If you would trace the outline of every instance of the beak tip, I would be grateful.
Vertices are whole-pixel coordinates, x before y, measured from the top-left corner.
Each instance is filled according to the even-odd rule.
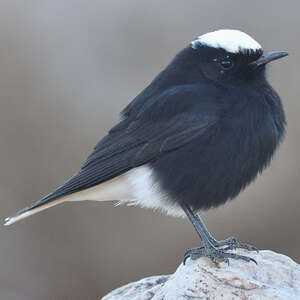
[[[268,52],[266,55],[266,57],[272,61],[272,60],[276,60],[278,59],[289,55],[288,52],[284,51],[275,51],[273,52]]]

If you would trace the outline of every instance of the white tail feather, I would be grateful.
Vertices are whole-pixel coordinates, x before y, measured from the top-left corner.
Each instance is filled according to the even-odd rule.
[[[2,225],[6,226],[10,225],[25,218],[37,213],[41,211],[51,207],[60,203],[64,202],[64,200],[62,199],[58,199],[51,202],[45,203],[45,204],[40,206],[24,212],[18,215],[13,216],[5,219],[5,223]]]
[[[61,203],[68,201],[81,201],[85,200],[106,201],[119,200],[124,201],[128,201],[132,199],[132,192],[129,184],[127,180],[127,175],[125,174],[117,177],[108,181],[90,188],[50,201],[43,204],[34,208],[28,210],[14,216],[6,218],[4,225],[7,226],[39,212],[46,209]]]

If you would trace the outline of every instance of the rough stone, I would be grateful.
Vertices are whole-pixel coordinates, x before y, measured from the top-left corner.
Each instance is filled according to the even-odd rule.
[[[262,251],[258,253],[241,250],[236,250],[239,254],[251,256],[257,261],[257,265],[252,262],[248,263],[231,259],[229,266],[225,263],[216,263],[207,258],[203,258],[196,260],[187,260],[186,265],[181,264],[174,274],[155,276],[142,279],[136,282],[130,283],[111,292],[101,300],[176,300],[209,299],[228,299],[232,300],[236,299],[251,300],[267,299],[286,300],[300,300],[300,266],[287,256],[266,250]]]

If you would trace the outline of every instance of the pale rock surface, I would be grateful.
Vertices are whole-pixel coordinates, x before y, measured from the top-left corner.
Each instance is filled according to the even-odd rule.
[[[241,250],[235,250],[240,254],[250,256],[256,260],[258,265],[252,262],[248,263],[230,259],[230,263],[229,267],[226,263],[215,263],[206,258],[195,260],[188,259],[185,265],[181,264],[173,275],[164,275],[149,277],[136,282],[130,283],[111,292],[101,300],[179,300],[206,299],[228,299],[232,300],[236,299],[251,300],[269,299],[276,300],[300,300],[300,266],[288,257],[271,251],[265,250],[258,253]]]

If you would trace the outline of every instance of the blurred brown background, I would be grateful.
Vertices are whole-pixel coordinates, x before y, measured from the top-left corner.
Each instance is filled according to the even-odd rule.
[[[271,65],[270,79],[283,99],[288,121],[288,133],[270,168],[236,200],[218,209],[202,214],[210,230],[218,239],[233,235],[262,249],[271,249],[288,255],[300,262],[299,218],[300,132],[299,126],[300,104],[299,66],[300,56],[299,23],[299,1],[284,2],[195,0],[109,1],[18,1],[8,0],[0,2],[0,179],[1,217],[7,216],[53,190],[77,171],[95,144],[117,120],[119,111],[139,93],[179,50],[197,35],[219,28],[239,28],[251,34],[269,50],[288,50],[291,56]],[[62,300],[97,299],[114,288],[145,276],[174,272],[185,250],[200,243],[190,224],[185,220],[168,217],[139,208],[127,207],[115,207],[110,203],[83,202],[60,205],[12,226],[0,228],[0,299],[11,300]]]

